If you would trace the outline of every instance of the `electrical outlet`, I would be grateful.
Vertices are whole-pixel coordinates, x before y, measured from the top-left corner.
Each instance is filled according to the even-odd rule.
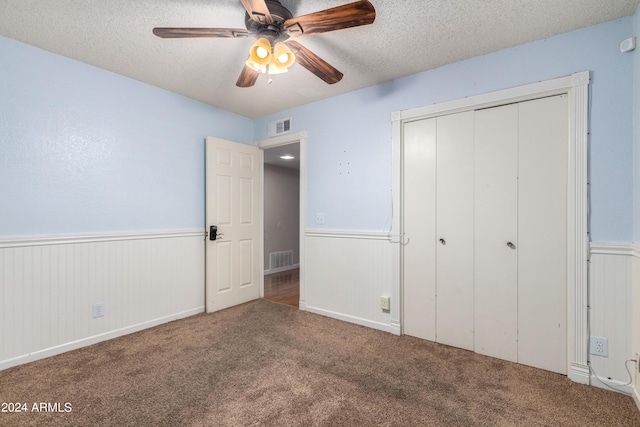
[[[316,224],[321,225],[325,223],[325,216],[324,212],[317,212],[316,215]]]
[[[603,337],[591,336],[590,339],[590,354],[599,356],[604,357],[608,357],[608,339]]]
[[[92,318],[104,317],[105,313],[105,303],[97,303],[92,305]]]
[[[388,296],[382,296],[380,300],[380,305],[382,310],[387,311],[391,310],[390,309],[390,297]]]

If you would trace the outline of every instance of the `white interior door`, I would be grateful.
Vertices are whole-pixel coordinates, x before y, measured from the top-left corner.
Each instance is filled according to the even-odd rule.
[[[259,224],[260,168],[262,152],[256,147],[211,137],[207,137],[206,144],[206,226],[210,234],[206,244],[206,311],[211,312],[223,309],[259,298],[260,290],[260,233]],[[212,241],[211,226],[217,226],[218,237]]]
[[[475,284],[474,308],[475,352],[515,362],[517,361],[518,305],[518,268],[517,259],[518,237],[518,207],[517,198],[518,182],[518,104],[503,106],[476,111],[475,118]]]
[[[567,334],[566,327],[567,287],[567,206],[568,154],[568,103],[566,94],[519,103],[519,207],[518,288],[518,361],[524,364],[564,374],[567,374]]]
[[[437,122],[437,237],[436,319],[437,342],[470,350],[474,349],[473,319],[474,309],[474,258],[474,231],[473,227],[474,193],[473,181],[474,175],[474,111],[460,113],[438,117]]]
[[[436,118],[407,123],[404,126],[403,164],[405,178],[403,201],[404,205],[403,216],[403,231],[407,243],[403,249],[404,268],[403,284],[403,333],[432,341],[436,341],[436,297],[435,293],[436,279],[436,209],[435,205],[436,189]]]

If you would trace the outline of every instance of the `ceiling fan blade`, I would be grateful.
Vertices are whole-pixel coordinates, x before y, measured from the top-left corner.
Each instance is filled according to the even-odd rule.
[[[159,27],[153,29],[153,33],[157,36],[163,38],[229,38],[248,37],[252,35],[250,32],[245,29],[219,28],[157,28]]]
[[[295,37],[332,31],[359,26],[373,24],[376,14],[375,9],[369,1],[365,0],[361,0],[356,2],[297,17],[289,19],[284,22],[284,28],[290,36]]]
[[[236,86],[241,87],[250,87],[254,85],[257,80],[259,73],[249,67],[245,65],[236,83]]]
[[[297,42],[290,40],[286,42],[286,43],[295,54],[296,62],[311,72],[324,81],[329,84],[334,84],[338,82],[342,79],[343,75],[340,71]]]
[[[270,24],[274,21],[267,6],[264,0],[241,0],[241,2],[250,17],[255,21],[262,24]]]

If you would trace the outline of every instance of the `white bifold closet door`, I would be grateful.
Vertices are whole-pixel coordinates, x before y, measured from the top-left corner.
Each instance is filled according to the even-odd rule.
[[[568,101],[566,94],[527,102],[519,103],[519,161],[518,206],[519,237],[518,256],[518,362],[524,364],[567,375],[567,260],[567,220],[569,141]]]
[[[475,254],[475,291],[474,302],[475,352],[517,362],[518,306],[517,302],[518,288],[517,249],[519,245],[518,238],[518,104],[475,111]]]
[[[475,132],[475,352],[565,374],[567,370],[566,300],[567,264],[567,203],[568,125],[567,98],[563,95],[476,111]]]
[[[474,111],[437,117],[436,210],[437,249],[436,282],[436,342],[470,350],[474,350],[474,270],[474,230],[473,223],[474,193],[473,181],[474,159]]]
[[[466,349],[473,350],[473,130],[474,115],[472,111],[406,123],[404,129],[404,227],[411,236],[409,242],[404,248],[404,263],[412,267],[405,269],[404,282],[409,285],[404,287],[404,333],[410,335]]]
[[[403,145],[403,169],[404,173],[403,222],[406,235],[411,235],[403,250],[404,265],[410,267],[404,269],[403,311],[404,315],[403,330],[405,334],[432,341],[436,341],[436,193],[436,124],[437,120],[434,118],[405,123]]]
[[[478,352],[487,355],[565,374],[567,370],[567,336],[566,332],[568,123],[567,96],[562,95],[490,108],[404,123],[404,139],[403,227],[406,243],[403,250],[403,330],[406,334]]]

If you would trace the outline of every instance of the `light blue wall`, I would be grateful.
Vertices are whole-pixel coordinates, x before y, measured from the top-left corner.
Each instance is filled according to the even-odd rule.
[[[640,47],[631,53],[634,63],[634,70],[633,113],[633,118],[634,130],[633,134],[634,142],[634,235],[634,243],[640,243]],[[636,42],[640,44],[640,4],[634,17],[634,32],[633,34],[636,38]]]
[[[0,38],[0,236],[198,228],[204,228],[204,140],[207,135],[248,143],[253,142],[253,121],[248,119],[124,77],[5,38]]]
[[[389,230],[391,222],[391,111],[409,109],[589,70],[592,74],[591,138],[590,143],[592,241],[640,241],[640,157],[638,53],[620,54],[618,48],[620,41],[637,33],[639,16],[630,17],[479,57],[272,115],[254,121],[0,36],[0,236],[204,227],[204,136],[211,135],[246,143],[267,138],[267,122],[282,117],[292,117],[293,131],[308,131],[308,189],[307,226],[315,227],[315,212],[325,212],[325,229]]]
[[[633,237],[633,175],[632,108],[633,56],[619,53],[619,43],[633,33],[633,19],[629,17],[475,58],[258,119],[255,123],[255,139],[266,139],[268,121],[291,116],[294,131],[308,131],[308,158],[307,227],[315,227],[315,212],[325,212],[325,229],[389,230],[391,215],[391,111],[409,109],[567,75],[584,70],[592,70],[592,89],[590,157],[591,185],[591,219],[592,241],[630,241]]]

